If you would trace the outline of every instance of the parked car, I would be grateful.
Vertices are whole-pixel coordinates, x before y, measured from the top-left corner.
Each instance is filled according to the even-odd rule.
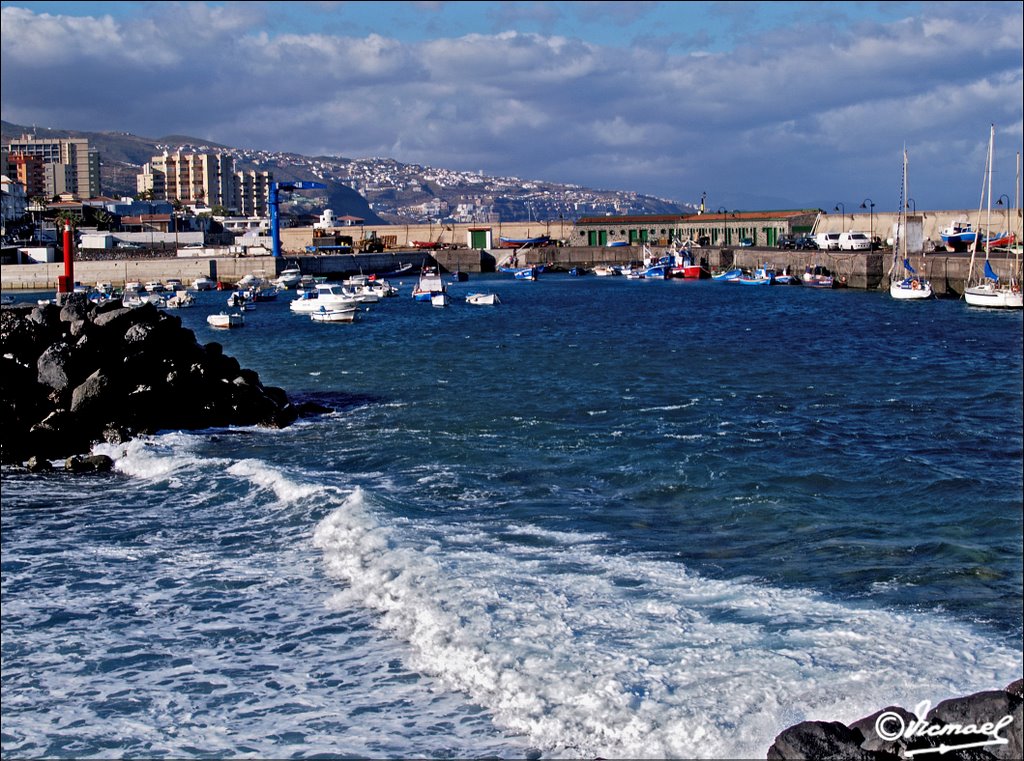
[[[739,247],[753,247],[754,243],[753,239],[749,238],[744,238],[739,241]]]
[[[792,235],[782,235],[778,238],[777,247],[781,249],[796,249],[798,238]]]
[[[794,239],[794,248],[801,250],[817,250],[819,247],[817,243],[813,237],[804,235]]]

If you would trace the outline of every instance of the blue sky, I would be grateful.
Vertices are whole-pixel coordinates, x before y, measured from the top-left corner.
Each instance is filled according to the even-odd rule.
[[[182,133],[233,146],[351,157],[387,156],[403,162],[634,191],[691,203],[707,192],[710,206],[735,209],[856,206],[869,197],[880,211],[897,208],[903,144],[910,154],[910,193],[918,208],[975,208],[978,204],[989,124],[997,124],[994,194],[1014,195],[1015,153],[1021,150],[1024,82],[1021,2],[272,2],[23,2],[3,0],[0,104],[4,121],[78,130],[124,130],[151,137]]]

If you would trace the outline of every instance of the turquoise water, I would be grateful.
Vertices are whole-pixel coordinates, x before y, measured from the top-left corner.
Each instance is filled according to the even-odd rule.
[[[177,313],[202,343],[214,340],[268,383],[337,410],[281,430],[170,432],[104,451],[117,459],[116,475],[72,478],[3,472],[3,751],[15,756],[311,757],[316,756],[762,757],[778,731],[802,719],[854,720],[883,707],[1002,686],[1022,675],[1022,315],[974,310],[955,300],[900,304],[882,294],[548,275],[533,283],[490,274],[451,287],[455,303],[443,310],[409,299],[412,282],[350,324],[318,324],[289,312],[286,300],[258,305],[241,330],[214,331],[204,316],[223,307],[223,293],[199,294],[200,306]],[[469,306],[459,296],[482,289],[500,294],[496,307]]]

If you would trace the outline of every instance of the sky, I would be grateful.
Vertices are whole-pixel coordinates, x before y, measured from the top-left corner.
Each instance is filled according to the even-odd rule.
[[[151,138],[180,134],[235,147],[353,158],[384,157],[428,166],[642,193],[682,203],[705,201],[709,211],[807,208],[897,211],[901,200],[904,146],[908,156],[908,195],[916,209],[974,209],[981,201],[990,125],[996,128],[991,197],[1013,207],[1024,123],[1024,4],[1017,2],[307,2],[1,2],[0,110],[3,120],[23,125],[86,131],[124,131]]]

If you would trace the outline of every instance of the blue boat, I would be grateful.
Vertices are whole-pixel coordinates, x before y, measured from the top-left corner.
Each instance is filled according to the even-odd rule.
[[[669,277],[670,269],[668,265],[661,264],[658,264],[647,267],[641,273],[644,279],[665,279]]]
[[[743,275],[742,269],[736,268],[712,276],[713,280],[724,282],[729,282],[739,280]]]
[[[515,271],[514,275],[515,279],[522,280],[529,280],[533,281],[537,280],[538,272],[536,267],[528,267]]]
[[[946,228],[940,231],[941,238],[948,251],[966,251],[970,245],[976,241],[978,235],[969,222],[955,220]]]

